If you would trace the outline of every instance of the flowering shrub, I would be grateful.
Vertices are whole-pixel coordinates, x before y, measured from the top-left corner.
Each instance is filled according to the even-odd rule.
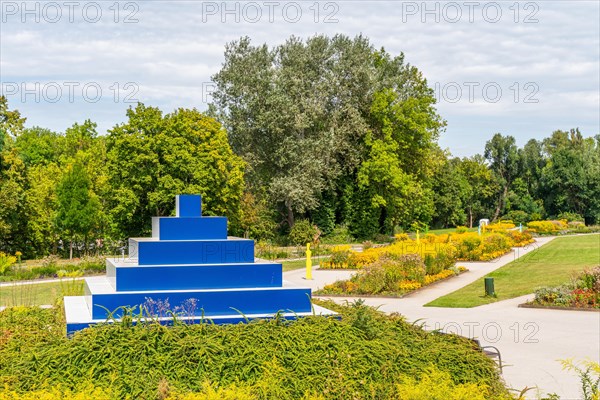
[[[511,248],[524,246],[535,241],[529,232],[520,232],[514,228],[514,224],[507,221],[490,225],[492,230],[481,235],[476,232],[470,232],[464,229],[459,229],[454,233],[437,235],[433,234],[427,234],[418,241],[411,239],[404,233],[395,235],[396,241],[386,246],[365,248],[363,252],[353,252],[348,248],[335,252],[330,261],[321,263],[321,268],[328,269],[360,269],[371,265],[383,257],[397,257],[408,254],[418,254],[424,261],[427,267],[426,274],[434,275],[453,266],[457,260],[472,261],[488,261],[501,256],[511,250]]]
[[[522,247],[535,241],[530,233],[525,231],[521,232],[517,230],[510,230],[503,233],[510,239],[512,247]]]
[[[412,291],[418,289],[422,287],[421,283],[412,281],[400,281],[397,286],[399,292],[407,292]]]
[[[351,254],[351,245],[339,245],[333,247],[331,251],[331,256],[329,260],[321,264],[321,268],[323,268],[323,264],[327,264],[330,268],[334,269],[339,268],[347,268],[349,258]]]
[[[316,294],[379,295],[401,295],[467,270],[463,267],[445,269],[435,274],[426,274],[427,267],[421,257],[416,254],[392,255],[388,254],[370,265],[360,270],[348,280],[340,281],[327,285]]]
[[[585,270],[580,274],[571,282],[555,287],[546,287],[535,290],[534,304],[552,306],[583,308],[600,308],[600,266],[591,269]]]
[[[493,232],[497,232],[504,231],[515,228],[515,224],[510,221],[506,220],[508,221],[501,221],[496,223],[490,224],[488,224],[485,228],[486,231]]]
[[[556,233],[567,230],[568,226],[566,220],[557,220],[553,221],[532,221],[527,224],[528,230],[536,233],[547,234]]]
[[[424,285],[428,285],[434,282],[445,279],[451,276],[454,276],[455,274],[456,273],[451,270],[446,270],[434,275],[426,275],[424,279]]]

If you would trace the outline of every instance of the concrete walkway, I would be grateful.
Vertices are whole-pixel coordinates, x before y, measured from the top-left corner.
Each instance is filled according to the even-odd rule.
[[[509,387],[519,389],[536,386],[541,394],[557,392],[562,400],[569,399],[577,400],[581,398],[579,378],[571,372],[563,371],[558,360],[567,358],[600,360],[600,312],[528,309],[517,307],[533,296],[529,295],[473,308],[447,308],[427,307],[423,305],[441,296],[454,291],[474,281],[548,242],[553,238],[539,238],[536,244],[524,249],[517,249],[493,262],[459,263],[466,266],[470,271],[400,299],[386,298],[365,298],[366,303],[388,313],[399,312],[410,322],[420,320],[428,330],[437,329],[479,339],[483,345],[492,345],[499,348],[505,365],[503,376]],[[352,275],[352,271],[332,271],[315,269],[313,273],[313,281],[304,280],[305,270],[297,270],[284,273],[284,279],[298,284],[316,289],[340,279],[347,279]],[[332,297],[337,302],[352,301],[357,298]],[[528,398],[536,398],[536,390],[528,392]]]

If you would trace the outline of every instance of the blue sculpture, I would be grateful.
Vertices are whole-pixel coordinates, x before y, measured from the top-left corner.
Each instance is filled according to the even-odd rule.
[[[68,334],[105,321],[111,312],[113,317],[121,318],[124,306],[148,313],[147,304],[168,304],[171,310],[186,310],[179,318],[191,322],[209,319],[215,323],[235,323],[257,318],[269,318],[278,313],[286,318],[310,315],[335,315],[332,311],[311,304],[311,289],[289,285],[282,280],[282,264],[254,259],[254,240],[227,236],[227,219],[223,217],[202,217],[201,212],[201,195],[178,195],[176,199],[176,217],[154,217],[152,221],[152,238],[129,238],[129,257],[106,259],[106,276],[85,278],[85,296],[67,296],[64,300]],[[160,318],[161,322],[169,323],[171,318]]]

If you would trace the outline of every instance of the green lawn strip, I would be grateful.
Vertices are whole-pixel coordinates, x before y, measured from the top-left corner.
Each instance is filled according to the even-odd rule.
[[[305,258],[300,260],[286,261],[281,261],[283,268],[283,272],[288,271],[300,269],[306,267],[306,262]],[[318,265],[321,261],[325,261],[330,257],[324,257],[320,258],[314,257],[313,256],[312,261],[313,266],[314,266]]]
[[[67,280],[60,282],[54,282],[34,284],[20,284],[0,288],[0,306],[17,306],[21,305],[32,306],[54,304],[55,300],[66,295],[83,295],[83,280],[74,281],[72,280]]]
[[[427,306],[442,307],[468,308],[499,301],[513,298],[531,293],[538,287],[559,285],[569,280],[573,273],[600,264],[600,235],[585,235],[556,238],[547,244],[485,276],[494,278],[496,298],[484,297],[484,284],[482,278],[456,291],[441,297],[425,305]]]

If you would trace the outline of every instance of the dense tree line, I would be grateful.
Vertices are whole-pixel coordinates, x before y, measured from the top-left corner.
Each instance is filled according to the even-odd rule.
[[[556,131],[542,141],[533,139],[520,149],[512,136],[494,135],[479,155],[456,159],[436,143],[446,124],[436,110],[433,92],[418,69],[404,61],[404,55],[392,56],[383,49],[376,50],[365,37],[348,38],[340,35],[332,37],[316,36],[304,41],[293,37],[278,47],[256,46],[246,37],[227,45],[222,69],[213,78],[217,86],[208,113],[182,108],[169,113],[141,104],[127,110],[127,121],[98,136],[95,123],[88,120],[58,133],[39,127],[25,128],[25,119],[0,96],[0,251],[22,251],[26,257],[39,257],[52,253],[77,254],[100,249],[111,252],[126,237],[148,235],[152,216],[171,215],[176,193],[202,193],[207,215],[228,215],[232,234],[261,238],[282,238],[300,220],[309,220],[325,235],[344,225],[355,238],[369,238],[401,229],[474,225],[479,218],[510,218],[516,222],[557,217],[562,213],[578,213],[589,223],[600,223],[600,136],[584,137],[578,130]]]

